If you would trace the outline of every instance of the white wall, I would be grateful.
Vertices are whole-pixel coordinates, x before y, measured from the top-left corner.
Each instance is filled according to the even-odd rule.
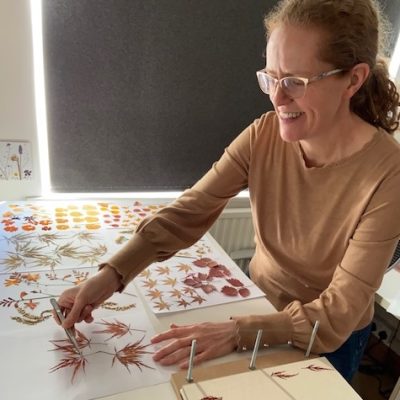
[[[34,100],[33,66],[30,9],[29,0],[0,0],[0,7],[0,136],[0,140],[22,140],[31,142],[33,165],[32,180],[0,180],[0,200],[9,200],[22,199],[27,196],[33,196],[40,195],[40,184],[39,167]]]

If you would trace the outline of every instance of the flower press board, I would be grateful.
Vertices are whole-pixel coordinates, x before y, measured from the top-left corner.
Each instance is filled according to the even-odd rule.
[[[313,359],[308,359],[288,364],[279,365],[272,367],[239,373],[233,375],[196,382],[182,386],[180,393],[183,400],[194,400],[214,398],[219,399],[240,400],[245,398],[258,399],[264,399],[266,392],[273,400],[318,400],[322,397],[326,400],[335,400],[339,399],[350,400],[360,400],[361,398],[324,357]]]
[[[240,360],[209,366],[198,366],[193,369],[193,378],[195,382],[201,382],[211,379],[229,376],[249,371],[251,354],[249,351],[248,357],[239,359]],[[294,362],[304,360],[304,351],[288,346],[283,346],[281,349],[277,350],[268,349],[263,355],[259,355],[256,360],[256,368],[265,368]],[[171,375],[171,382],[178,399],[181,399],[180,391],[183,386],[187,384],[186,378],[187,372],[185,371],[181,371]],[[311,360],[315,356],[311,356],[308,360]]]

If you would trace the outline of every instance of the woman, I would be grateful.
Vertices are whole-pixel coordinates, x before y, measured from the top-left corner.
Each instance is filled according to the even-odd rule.
[[[141,223],[134,238],[102,267],[97,275],[79,287],[65,291],[60,298],[60,305],[70,313],[63,326],[68,327],[79,321],[92,322],[92,310],[116,291],[122,288],[152,262],[166,259],[177,251],[194,243],[209,229],[231,197],[248,186],[256,236],[256,251],[250,265],[251,278],[261,288],[278,311],[268,315],[233,316],[230,321],[184,326],[172,325],[170,330],[153,337],[153,344],[172,339],[154,355],[154,359],[165,365],[177,363],[186,368],[192,339],[197,338],[196,363],[252,346],[257,329],[263,329],[262,343],[269,345],[289,342],[303,349],[307,347],[315,320],[320,323],[313,351],[325,355],[346,379],[350,380],[357,368],[369,334],[374,308],[374,296],[400,236],[400,147],[390,135],[398,126],[399,96],[394,85],[388,78],[386,64],[378,57],[379,42],[383,33],[378,9],[372,0],[329,1],[325,0],[285,0],[265,20],[268,41],[265,69],[257,73],[261,89],[269,95],[275,110],[262,116],[241,133],[226,150],[223,156],[204,177],[172,204]]]

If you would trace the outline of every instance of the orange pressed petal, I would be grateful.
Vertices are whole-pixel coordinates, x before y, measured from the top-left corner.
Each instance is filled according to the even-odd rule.
[[[32,231],[36,229],[34,225],[27,224],[29,225],[23,225],[22,228],[23,230],[28,231]]]

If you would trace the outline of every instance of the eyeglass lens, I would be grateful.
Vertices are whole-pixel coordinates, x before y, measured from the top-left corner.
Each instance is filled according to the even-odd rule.
[[[303,96],[305,92],[306,85],[304,81],[298,78],[294,77],[285,77],[280,82],[281,87],[287,95],[293,98],[297,98]],[[264,73],[257,74],[259,84],[262,91],[267,94],[271,94],[275,93],[276,87],[279,84],[277,79],[271,77]]]

